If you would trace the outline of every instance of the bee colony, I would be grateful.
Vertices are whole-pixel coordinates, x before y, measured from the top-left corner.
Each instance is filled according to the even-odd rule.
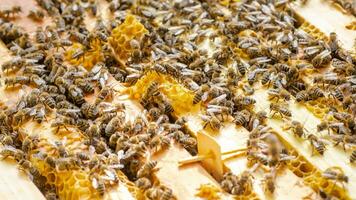
[[[0,0],[0,73],[1,77],[0,124],[0,199],[126,199],[177,200],[205,199],[209,200],[246,199],[356,199],[356,2],[351,0],[255,0],[127,0]]]

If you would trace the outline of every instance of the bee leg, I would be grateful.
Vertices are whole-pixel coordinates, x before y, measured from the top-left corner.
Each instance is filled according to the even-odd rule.
[[[55,133],[56,135],[59,131],[60,127],[58,126],[56,131]]]

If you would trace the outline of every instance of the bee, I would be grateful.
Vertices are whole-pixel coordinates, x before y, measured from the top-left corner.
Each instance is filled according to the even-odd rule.
[[[0,156],[3,157],[0,159],[6,159],[7,157],[11,157],[17,160],[20,160],[23,156],[24,158],[24,152],[20,150],[15,148],[15,147],[7,145],[5,145],[1,148],[0,152]]]
[[[349,179],[348,176],[345,175],[342,169],[343,168],[337,167],[331,167],[327,169],[322,173],[322,175],[323,177],[330,180],[335,180],[335,184],[337,182],[343,183],[342,184],[344,188],[344,183],[348,183]]]
[[[9,135],[6,135],[1,138],[1,142],[3,145],[7,145],[10,146],[14,144],[13,138]]]
[[[113,98],[113,94],[115,91],[112,87],[114,86],[108,87],[110,86],[105,86],[107,87],[102,88],[97,97],[95,101],[96,106],[97,105],[101,102],[107,99],[109,99]]]
[[[67,157],[69,156],[69,152],[66,150],[65,143],[67,141],[61,142],[63,141],[55,141],[54,145],[60,157]]]
[[[46,156],[44,160],[46,164],[47,163],[52,169],[55,169],[56,167],[56,159],[54,157],[50,156]]]
[[[45,197],[47,200],[57,200],[58,198],[57,199],[57,194],[54,192],[46,192]]]
[[[249,188],[250,190],[251,184],[251,175],[249,171],[244,171],[239,177],[237,184],[232,188],[231,193],[235,195],[241,195],[245,193]]]
[[[34,140],[35,142],[35,140],[36,139],[31,136],[26,136],[24,140],[23,139],[21,148],[23,152],[27,153],[32,150],[35,146]]]
[[[21,159],[18,163],[19,168],[24,171],[29,170],[32,168],[32,165],[30,161],[25,159]]]
[[[160,199],[161,195],[162,197],[163,190],[161,188],[155,187],[150,187],[152,188],[148,188],[145,192],[145,197],[149,199]]]
[[[250,119],[250,113],[246,110],[242,110],[244,111],[238,112],[236,113],[234,117],[234,121],[236,125],[239,125],[243,126],[247,124],[247,123]]]
[[[92,119],[98,116],[99,112],[99,110],[96,105],[88,103],[83,103],[80,109],[84,116],[88,119]]]
[[[171,143],[171,141],[169,137],[161,135],[155,135],[150,142],[149,146],[151,147],[149,148],[155,149],[155,153],[160,147],[161,150],[165,150],[165,149],[169,148],[169,147]]]
[[[22,12],[22,8],[19,6],[14,6],[10,9],[0,10],[0,18],[10,18],[10,16],[11,14],[13,18],[16,14],[17,14]]]
[[[157,165],[157,161],[149,161],[147,162],[142,166],[141,167],[137,172],[137,176],[138,178],[145,177],[149,176],[152,172],[157,170],[159,169],[155,168]]]
[[[346,144],[356,144],[356,137],[355,135],[343,134],[340,134],[336,135],[331,135],[331,139],[335,141],[335,146],[341,143],[342,143],[343,149],[346,150]]]
[[[299,137],[303,137],[304,135],[304,129],[305,129],[303,124],[301,122],[293,120],[287,128],[286,126],[286,130],[292,129],[293,134]]]
[[[354,163],[356,160],[356,150],[353,150],[350,156],[350,163]]]
[[[172,189],[168,188],[164,188],[166,189],[164,190],[160,199],[163,200],[171,200],[173,197],[173,193]]]
[[[279,115],[283,118],[284,117],[292,117],[292,113],[291,112],[288,108],[283,105],[278,104],[274,103],[271,103],[270,106],[270,112],[274,112],[273,113],[271,117],[273,118],[273,117],[276,113],[281,114]]]
[[[102,140],[100,140],[94,139],[95,142],[93,144],[95,148],[96,152],[96,153],[101,154],[105,152],[107,152],[108,148],[106,142],[105,142]]]
[[[50,108],[53,109],[55,108],[56,104],[55,100],[48,94],[50,93],[45,92],[41,92],[40,96],[39,97],[44,104]]]
[[[55,119],[55,120],[51,125],[51,127],[57,127],[56,133],[58,133],[59,129],[62,127],[63,127],[68,131],[70,130],[66,127],[67,125],[74,126],[76,123],[75,119],[68,117],[62,116],[60,117]]]
[[[310,98],[308,94],[309,93],[304,90],[301,91],[300,91],[296,94],[295,98],[296,96],[296,100],[297,102],[308,101]]]
[[[331,53],[328,49],[325,49],[325,50],[321,52],[312,59],[311,62],[312,63],[314,67],[319,68],[321,67],[319,66],[326,64],[330,62],[332,58]]]
[[[33,118],[37,123],[41,123],[45,118],[46,110],[44,105],[42,104],[38,104],[32,108],[29,114],[31,115],[29,116],[34,116]]]
[[[276,97],[278,103],[279,99],[284,99],[282,100],[288,101],[290,100],[290,96],[289,92],[282,88],[278,88],[280,89],[270,89],[268,92],[268,100],[270,100],[270,101],[275,99]]]
[[[81,88],[85,93],[93,93],[94,91],[94,86],[87,81],[81,78],[76,79],[74,80],[74,84]]]
[[[92,180],[92,185],[94,189],[96,189],[100,196],[104,196],[106,189],[106,187],[103,181],[102,180],[95,177],[93,177]]]
[[[26,76],[17,76],[15,77],[7,77],[4,79],[4,83],[6,86],[7,88],[10,85],[15,86],[17,84],[23,85],[25,84],[29,84],[30,82],[30,78]]]
[[[208,124],[209,126],[212,130],[220,130],[220,129],[222,126],[222,124],[220,120],[214,115],[202,115],[201,118],[204,122],[203,128],[206,128]]]
[[[36,11],[30,10],[29,15],[28,13],[28,17],[35,21],[42,21],[45,15],[43,11],[39,10],[34,10]]]
[[[4,62],[1,67],[4,72],[11,69],[19,69],[24,65],[26,64],[26,60],[23,58],[16,56],[18,57],[15,57],[11,60]]]
[[[222,119],[223,120],[224,120],[224,116],[230,116],[228,115],[232,114],[232,109],[229,107],[224,106],[214,105],[209,104],[207,108],[207,113],[209,113],[209,115],[215,115],[216,117],[216,114],[220,115]]]
[[[194,95],[193,100],[193,105],[199,103],[202,99],[202,95],[203,97],[204,93],[208,91],[209,87],[207,84],[203,84]]]
[[[333,90],[334,91],[330,93],[331,96],[335,98],[339,101],[342,102],[344,100],[344,96],[342,91],[338,88],[336,88]]]
[[[263,179],[264,185],[264,189],[265,191],[270,193],[273,194],[275,190],[275,172],[274,170],[264,176],[264,181]],[[274,167],[273,169],[275,169]]]
[[[150,180],[148,178],[144,177],[142,177],[135,181],[135,185],[139,188],[143,190],[148,190],[146,189],[151,188],[152,184]]]
[[[116,116],[110,120],[107,125],[105,129],[105,133],[107,136],[111,136],[119,127],[122,123],[123,125],[123,120],[121,116]]]
[[[155,107],[151,108],[150,108],[148,112],[149,115],[152,121],[155,121],[159,119],[157,118],[159,118],[161,114],[161,110],[159,108]]]
[[[150,96],[154,94],[158,89],[159,84],[155,81],[154,81],[147,87],[146,94],[148,96]]]
[[[271,78],[272,74],[270,70],[269,70],[267,71],[266,71],[262,74],[261,79],[261,84],[264,85],[269,84],[271,82]]]
[[[313,134],[309,134],[307,138],[310,142],[312,146],[312,155],[313,155],[315,150],[321,155],[323,155],[326,149],[326,147],[325,143],[316,136]]]
[[[162,101],[162,105],[164,112],[164,113],[169,114],[175,111],[174,110],[174,109],[172,105],[169,101],[168,99],[164,98]]]
[[[85,98],[84,100],[83,92],[80,88],[75,85],[71,85],[68,87],[68,91],[69,95],[73,100],[76,104],[81,105],[84,103],[85,103]]]

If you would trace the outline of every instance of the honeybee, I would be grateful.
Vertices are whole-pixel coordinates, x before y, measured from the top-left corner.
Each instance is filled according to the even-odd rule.
[[[164,190],[160,199],[163,200],[171,200],[173,197],[173,193],[172,189],[168,188],[164,188]]]
[[[220,130],[220,129],[222,126],[222,124],[220,120],[214,115],[201,115],[201,119],[202,119],[204,123],[203,128],[206,128],[208,124],[209,126],[212,130]]]
[[[161,135],[160,133],[159,135],[155,135],[151,140],[149,145],[152,150],[153,148],[155,153],[156,152],[159,150],[157,149],[164,150],[170,147],[171,141],[171,139],[169,137]]]
[[[334,182],[340,182],[344,188],[344,182],[347,183],[348,183],[349,179],[348,176],[345,175],[342,168],[340,167],[331,167],[327,169],[322,173],[322,176],[327,179],[334,180],[336,181]]]
[[[327,49],[325,49],[325,50],[321,52],[312,59],[311,62],[312,63],[314,67],[319,68],[321,67],[319,66],[326,64],[330,62],[332,58],[331,56],[331,52]]]
[[[312,146],[312,155],[313,155],[315,150],[321,155],[323,155],[326,149],[326,147],[325,143],[316,136],[312,134],[309,134],[307,138],[310,142]]]
[[[23,85],[25,84],[29,84],[30,82],[30,78],[26,76],[17,76],[15,77],[8,77],[4,78],[4,83],[6,86],[7,88],[10,85],[15,86],[17,84]]]
[[[101,179],[94,177],[92,179],[92,185],[94,189],[96,189],[100,196],[104,196],[104,195],[106,191],[106,187],[104,183]]]
[[[94,91],[94,86],[88,81],[82,78],[79,78],[74,80],[74,84],[81,88],[85,93],[93,93]]]
[[[14,6],[10,9],[0,10],[0,18],[10,18],[10,16],[11,14],[13,18],[16,14],[17,14],[22,12],[22,8],[19,6]]]
[[[231,193],[237,195],[241,195],[245,193],[245,191],[249,190],[251,186],[251,173],[249,171],[245,171],[240,174],[239,179],[236,185],[232,190]]]
[[[75,85],[70,85],[68,88],[68,92],[69,96],[73,99],[76,104],[81,105],[86,102],[84,98],[82,89],[81,89]]]
[[[29,15],[28,13],[28,17],[34,20],[35,21],[42,21],[45,15],[45,13],[43,11],[39,10],[34,10],[36,11],[30,10]]]
[[[342,143],[343,149],[346,150],[346,145],[349,144],[356,144],[356,137],[355,135],[343,134],[339,134],[337,135],[331,135],[331,139],[335,141],[335,146],[341,143]]]
[[[12,157],[14,159],[19,160],[23,158],[25,154],[24,153],[24,152],[20,150],[15,148],[15,147],[7,145],[4,145],[1,149],[0,151],[1,159],[6,159],[8,157]]]
[[[308,91],[303,90],[301,91],[299,91],[296,95],[296,100],[297,102],[308,101],[310,98],[307,92]]]
[[[271,172],[266,174],[264,177],[264,181],[263,179],[264,185],[264,191],[273,194],[275,190],[275,168],[273,168]]]
[[[305,130],[304,126],[301,122],[293,120],[290,124],[290,125],[285,128],[285,130],[289,130],[292,129],[293,134],[299,137],[303,137],[304,135],[304,130]]]
[[[270,89],[268,92],[268,100],[270,100],[270,101],[275,99],[276,98],[277,98],[277,102],[281,99],[286,100],[284,101],[288,101],[290,100],[290,96],[289,92],[282,88],[278,88],[280,89]]]
[[[344,94],[343,93],[339,88],[336,88],[333,90],[334,91],[329,94],[336,99],[341,102],[343,102],[344,98]]]
[[[110,135],[112,134],[119,128],[120,124],[124,124],[123,123],[121,116],[116,116],[110,120],[107,125],[105,129],[105,133],[106,135]]]
[[[46,156],[44,162],[45,160],[45,164],[46,162],[52,169],[56,169],[56,159],[54,157],[50,156]]]
[[[150,187],[152,188],[148,188],[145,192],[145,197],[147,197],[149,199],[158,199],[162,196],[163,190],[161,188],[157,187]]]
[[[97,105],[101,102],[107,99],[111,99],[112,98],[114,93],[116,90],[113,89],[113,86],[107,86],[103,88],[102,88],[97,97],[95,101],[96,106]]]
[[[356,160],[356,150],[353,150],[350,156],[350,163],[354,163]]]
[[[246,110],[242,110],[244,111],[238,112],[236,113],[234,117],[234,121],[236,125],[239,125],[244,126],[248,123],[246,122],[249,122],[251,116],[249,112]]]
[[[96,105],[88,103],[83,103],[80,109],[82,113],[83,113],[86,118],[91,119],[95,118],[99,113],[99,111]]]
[[[201,101],[204,94],[206,92],[209,90],[209,86],[207,84],[203,84],[198,90],[198,91],[195,92],[193,99],[193,104],[196,104],[200,102]]]
[[[281,114],[279,115],[283,118],[284,117],[292,117],[292,113],[291,112],[288,108],[283,105],[275,103],[271,103],[270,106],[270,112],[274,112],[273,113],[271,117],[273,118],[273,117],[276,113]]]
[[[151,188],[152,184],[150,180],[149,179],[145,177],[143,177],[139,178],[139,179],[135,181],[135,185],[139,188],[143,190],[148,190],[146,189]]]
[[[155,168],[157,165],[157,161],[149,161],[147,162],[142,166],[141,167],[137,172],[137,176],[138,178],[145,177],[149,176],[152,172],[157,170],[159,169]]]

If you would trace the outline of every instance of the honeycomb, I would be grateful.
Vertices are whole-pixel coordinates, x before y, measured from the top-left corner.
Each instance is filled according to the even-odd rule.
[[[125,21],[121,24],[112,30],[111,36],[109,37],[108,41],[111,46],[113,49],[117,57],[122,61],[126,61],[133,50],[133,48],[130,44],[131,40],[135,39],[139,42],[141,41],[144,35],[148,33],[148,32],[144,26],[132,15],[127,15]]]
[[[172,76],[160,74],[156,72],[148,72],[148,73],[139,80],[138,80],[136,84],[128,89],[130,96],[134,99],[140,99],[147,89],[148,86],[154,81],[160,84],[159,90],[169,99],[173,107],[175,112],[177,115],[191,111],[195,111],[199,109],[199,105],[192,105],[193,100],[194,97],[193,92],[187,89],[171,77]],[[191,106],[186,105],[191,105]]]
[[[322,191],[328,195],[336,197],[339,199],[351,199],[345,189],[337,185],[336,185],[334,181],[328,180],[322,177],[322,172],[305,159],[305,157],[299,154],[292,146],[276,133],[275,133],[280,139],[283,143],[287,149],[290,155],[296,157],[289,162],[287,162],[287,167],[297,176],[303,179],[303,181],[305,184],[310,186],[313,190],[318,191]]]
[[[327,115],[330,107],[328,106],[330,102],[328,98],[320,98],[318,99],[306,102],[305,105],[306,108],[317,117],[321,119],[326,119],[329,121],[333,121],[334,118],[330,115]],[[342,109],[340,105],[335,104],[333,105],[338,111],[342,111]]]
[[[90,50],[85,50],[85,48],[82,44],[78,43],[74,43],[65,53],[65,57],[68,62],[73,65],[78,66],[76,65],[81,65],[88,69],[92,68],[96,63],[101,62],[104,60],[104,56],[102,52],[102,42],[98,39],[93,39],[90,43]],[[72,58],[73,54],[78,51],[81,51],[79,50],[84,50],[84,54],[82,58],[77,58],[79,59]]]
[[[302,30],[303,30],[311,35],[315,38],[323,40],[327,40],[327,36],[316,27],[305,20],[303,20],[303,22],[299,28]]]
[[[201,188],[198,188],[198,192],[195,195],[199,197],[203,198],[207,200],[220,200],[221,198],[219,193],[221,192],[220,188],[217,187],[211,184],[204,184],[199,187]]]

